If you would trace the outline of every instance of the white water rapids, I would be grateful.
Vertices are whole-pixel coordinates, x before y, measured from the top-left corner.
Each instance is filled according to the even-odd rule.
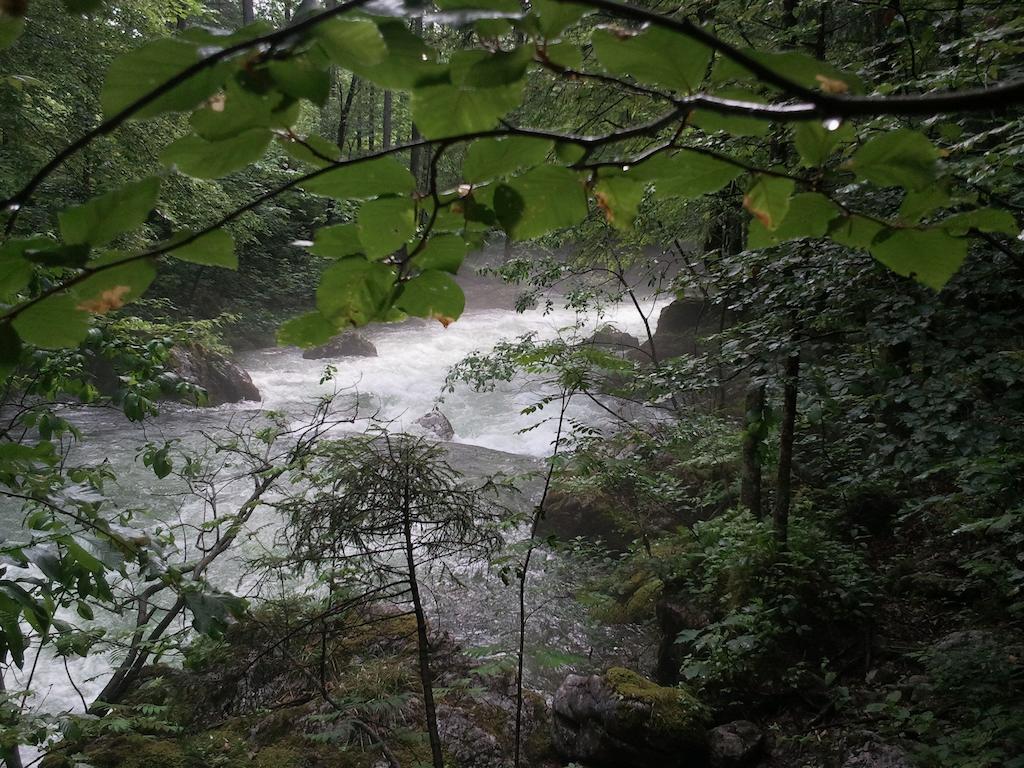
[[[410,323],[366,329],[365,334],[378,349],[378,356],[306,361],[297,349],[267,349],[239,357],[263,395],[262,404],[246,403],[202,409],[173,406],[141,427],[130,424],[114,410],[71,408],[66,416],[83,429],[86,441],[74,454],[79,463],[109,460],[118,480],[108,491],[115,503],[148,507],[156,519],[202,520],[201,503],[183,504],[181,491],[155,479],[136,457],[142,444],[176,437],[186,445],[200,444],[199,431],[215,431],[233,417],[262,407],[299,415],[318,396],[338,387],[354,386],[359,390],[364,415],[374,410],[395,431],[418,431],[413,421],[433,408],[449,368],[473,351],[488,351],[498,342],[532,332],[549,339],[580,321],[570,310],[513,312],[507,309],[469,309],[460,320],[446,328],[437,323]],[[558,412],[524,415],[523,408],[538,401],[542,385],[522,376],[485,393],[460,385],[439,405],[455,429],[449,460],[469,476],[535,470],[552,449]],[[593,666],[634,653],[643,642],[628,629],[595,628],[572,597],[571,583],[554,583],[569,570],[563,558],[549,554],[539,558],[532,603],[548,605],[531,619],[531,643],[592,657]],[[514,631],[513,593],[492,575],[481,571],[465,574],[459,586],[434,589],[439,624],[467,646],[496,644],[511,648]],[[44,649],[32,677],[33,706],[48,712],[78,711],[101,690],[115,660],[101,654],[68,661],[78,689],[73,688],[63,662]],[[580,340],[605,322],[644,339],[642,319],[631,304],[622,303],[584,321]],[[222,562],[212,576],[223,589],[247,591],[242,560]],[[595,405],[581,398],[570,407],[570,417],[598,427],[610,418]],[[0,525],[7,538],[19,538],[17,509],[0,507]],[[24,687],[35,650],[29,650],[24,671],[8,670],[6,684],[10,690]],[[328,362],[337,368],[333,383],[320,384],[321,373]],[[122,626],[131,619],[106,616],[95,621]],[[536,482],[527,491],[523,504],[535,503]],[[259,521],[272,529],[276,521],[264,515]],[[657,315],[650,301],[644,308]],[[522,431],[546,419],[538,428]],[[364,429],[365,421],[350,428]]]

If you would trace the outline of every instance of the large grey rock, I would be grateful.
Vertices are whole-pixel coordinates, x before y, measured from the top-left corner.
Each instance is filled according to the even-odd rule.
[[[631,334],[621,331],[608,323],[598,328],[587,341],[588,344],[604,348],[611,352],[630,354],[640,351],[640,340]]]
[[[913,764],[905,751],[898,747],[877,742],[871,742],[851,752],[843,764],[841,768],[913,768]]]
[[[762,754],[765,743],[764,732],[755,724],[746,720],[737,720],[717,727],[709,731],[708,738],[711,768],[747,768],[755,764]]]
[[[236,363],[223,355],[206,349],[187,346],[175,346],[169,353],[168,368],[183,379],[203,388],[207,394],[207,404],[211,406],[244,401],[261,401],[261,395],[248,373]]]
[[[610,550],[623,551],[629,547],[632,537],[622,531],[614,518],[613,501],[601,495],[585,496],[552,488],[547,495],[544,506],[544,514],[539,524],[537,534],[543,538],[553,535],[563,540],[581,537],[591,540],[599,540]]]
[[[554,695],[552,705],[552,731],[555,748],[564,759],[595,768],[705,768],[708,764],[704,709],[689,692],[681,688],[661,687],[625,669],[612,669],[603,675],[568,675]]]
[[[337,335],[325,344],[302,351],[304,359],[318,359],[348,357],[374,357],[378,355],[376,348],[369,340],[357,333],[347,332]]]
[[[712,304],[702,299],[682,298],[674,301],[665,307],[660,313],[653,336],[654,344],[654,351],[659,359],[688,355],[700,354],[706,348],[701,339],[719,332],[728,323],[721,305]],[[646,353],[651,353],[651,346],[649,342],[645,342],[642,348]]]
[[[454,429],[447,417],[435,406],[432,411],[415,420],[415,423],[421,427],[430,434],[439,439],[446,441],[451,440],[454,435]]]

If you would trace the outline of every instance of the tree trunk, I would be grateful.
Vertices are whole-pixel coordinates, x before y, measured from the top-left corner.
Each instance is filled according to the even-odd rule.
[[[392,122],[393,98],[391,90],[385,90],[383,96],[382,119],[382,147],[385,151],[391,149],[392,143]]]
[[[422,182],[422,171],[424,151],[422,147],[413,147],[410,151],[410,171],[416,180],[416,185],[417,191],[422,191],[426,187]],[[412,32],[418,37],[422,36],[423,26],[423,21],[421,17],[419,18],[414,18],[411,23]],[[411,128],[410,141],[414,143],[423,138],[414,122]]]
[[[8,748],[0,750],[0,757],[7,768],[22,768],[23,765],[20,752],[20,747],[16,744]],[[3,670],[0,670],[0,693],[6,692],[6,688],[3,674]]]
[[[792,464],[797,408],[797,398],[799,371],[799,351],[793,351],[786,360],[783,392],[783,408],[780,441],[776,495],[773,515],[775,535],[780,548],[785,548],[788,536],[788,525],[791,501]]]
[[[762,506],[762,478],[759,451],[762,437],[765,401],[765,384],[752,384],[747,390],[745,400],[745,429],[742,442],[742,471],[740,501],[742,505],[751,511],[754,516],[760,519],[763,513]]]
[[[253,23],[255,19],[254,10],[254,0],[242,0],[242,18],[243,26]]]
[[[412,531],[412,515],[409,482],[407,478],[403,493],[403,523],[409,586],[417,625],[417,639],[420,677],[422,685],[426,724],[431,750],[433,768],[444,768],[444,759],[437,724],[436,708],[433,693],[429,654],[429,645],[426,620],[418,587],[416,573],[415,552]]]
[[[359,78],[353,74],[350,84],[349,90],[343,102],[341,98],[342,86],[339,82],[339,117],[336,135],[336,143],[343,154],[345,154],[345,150],[344,146],[354,97],[359,85]]]

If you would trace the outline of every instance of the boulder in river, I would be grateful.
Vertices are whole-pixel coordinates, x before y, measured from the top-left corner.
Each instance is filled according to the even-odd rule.
[[[597,768],[701,768],[708,766],[708,752],[705,708],[689,691],[681,687],[662,687],[631,671],[621,668],[611,668],[603,675],[568,675],[555,693],[552,704],[554,746],[563,758]]]
[[[416,419],[415,423],[421,427],[427,432],[438,439],[445,441],[451,440],[454,435],[454,429],[446,416],[435,406],[432,411]]]
[[[374,357],[378,355],[376,348],[370,341],[360,334],[352,332],[346,332],[336,336],[324,344],[304,350],[302,356],[306,359],[318,359],[348,357]]]
[[[629,356],[638,352],[640,348],[640,342],[638,338],[609,324],[605,324],[600,327],[587,339],[587,343],[604,349],[610,352],[620,353]]]
[[[183,379],[203,388],[207,394],[207,404],[211,406],[244,401],[261,401],[261,395],[248,373],[236,363],[224,355],[208,349],[191,346],[175,346],[169,353],[168,368]]]
[[[600,539],[607,548],[618,551],[627,550],[633,537],[623,532],[614,517],[612,501],[602,495],[586,496],[552,488],[547,495],[544,506],[544,515],[539,524],[537,534],[543,538],[553,535],[564,540],[583,537],[589,540]]]
[[[705,345],[701,342],[702,338],[717,333],[728,324],[721,305],[712,304],[702,299],[690,298],[678,298],[661,310],[653,336],[654,350],[658,358],[663,359],[685,355],[699,354],[705,350]],[[642,348],[646,353],[651,353],[651,342],[645,342]]]

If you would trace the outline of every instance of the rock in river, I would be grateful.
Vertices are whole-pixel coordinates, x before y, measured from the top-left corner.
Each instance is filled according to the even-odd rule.
[[[316,359],[350,357],[376,357],[378,354],[374,344],[358,333],[347,332],[338,335],[324,344],[303,351],[303,359]]]

